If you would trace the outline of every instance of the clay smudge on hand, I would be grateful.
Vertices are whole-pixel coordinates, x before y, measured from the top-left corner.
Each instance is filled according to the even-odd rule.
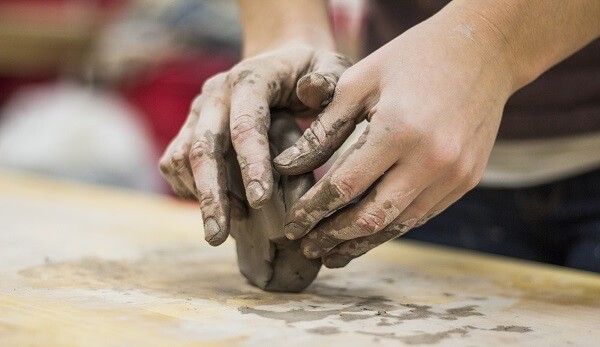
[[[320,115],[304,133],[301,140],[274,159],[274,163],[275,167],[279,172],[287,174],[298,174],[310,171],[324,164],[339,147],[343,141],[352,131],[356,126],[355,120],[351,119],[337,119],[331,126],[329,130],[320,123]]]
[[[190,161],[193,171],[197,171],[199,166],[203,165],[210,170],[207,176],[198,178],[210,183],[216,182],[216,186],[198,189],[197,194],[204,221],[205,238],[208,243],[214,246],[223,243],[229,234],[229,201],[226,191],[227,183],[226,176],[226,170],[224,160],[224,154],[227,146],[225,142],[226,136],[222,134],[216,134],[207,130],[203,135],[202,139],[195,142],[190,149]]]
[[[298,97],[303,103],[303,104],[312,109],[320,109],[330,103],[333,97],[335,86],[334,79],[330,77],[317,73],[312,73],[303,77],[298,81],[297,90]],[[336,76],[335,81],[340,77]]]
[[[353,202],[353,199],[358,199],[366,192],[361,192],[355,197],[348,197],[344,196],[338,187],[332,183],[331,175],[325,175],[307,195],[303,197],[291,208],[286,217],[285,233],[287,238],[295,239],[306,234],[324,217],[342,209]],[[367,136],[369,132],[369,125],[354,145],[338,158],[334,167],[331,171],[344,162],[352,152],[360,149],[367,140]],[[325,192],[321,194],[316,194],[316,192]]]
[[[363,255],[369,251],[390,240],[394,239],[403,235],[411,229],[411,225],[400,223],[392,223],[382,231],[376,234],[355,239],[344,242],[337,246],[326,255],[322,257],[324,265],[329,268],[340,268],[345,266],[352,260]]]

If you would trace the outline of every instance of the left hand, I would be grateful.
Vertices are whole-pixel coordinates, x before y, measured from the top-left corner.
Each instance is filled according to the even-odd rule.
[[[296,239],[303,236],[303,253],[310,258],[322,257],[327,267],[341,267],[369,250],[422,224],[452,204],[480,181],[496,136],[504,106],[514,87],[509,66],[500,53],[502,39],[496,38],[492,27],[474,29],[467,24],[461,26],[438,18],[426,21],[403,34],[346,71],[339,80],[333,100],[297,143],[275,159],[275,168],[283,174],[296,174],[314,169],[324,163],[352,132],[357,124],[366,119],[369,125],[358,141],[339,158],[329,172],[295,204],[287,214],[285,231],[287,238]],[[364,193],[358,203],[350,203]]]
[[[273,192],[273,176],[268,131],[271,124],[270,109],[285,109],[297,116],[315,116],[330,101],[338,78],[351,62],[333,51],[302,44],[278,47],[241,61],[228,71],[217,74],[205,82],[201,93],[193,102],[187,119],[160,159],[160,170],[179,196],[198,200],[204,223],[205,240],[214,247],[224,243],[229,234],[231,209],[227,178],[225,174],[225,157],[234,149],[246,192],[238,197],[247,201],[252,208],[260,208],[268,202]]]

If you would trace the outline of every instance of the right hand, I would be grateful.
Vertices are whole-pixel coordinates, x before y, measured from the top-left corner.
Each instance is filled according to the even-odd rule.
[[[185,198],[198,199],[204,221],[205,239],[213,246],[223,243],[229,234],[230,224],[230,205],[224,159],[232,144],[236,153],[248,202],[251,207],[260,208],[270,197],[273,190],[273,173],[267,131],[270,125],[270,108],[286,108],[297,116],[309,117],[315,116],[330,102],[339,76],[352,64],[344,57],[328,50],[319,50],[306,46],[282,48],[267,52],[242,61],[228,71],[214,76],[205,82],[201,93],[193,102],[187,119],[177,135],[171,142],[160,160],[160,170],[178,195]]]

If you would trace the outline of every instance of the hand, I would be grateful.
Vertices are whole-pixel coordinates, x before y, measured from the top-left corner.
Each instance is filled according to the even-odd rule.
[[[422,224],[448,207],[480,181],[499,127],[503,107],[513,88],[506,65],[497,54],[483,45],[484,37],[466,27],[456,27],[438,20],[425,22],[395,39],[346,71],[339,81],[333,101],[297,142],[275,159],[275,169],[284,174],[296,174],[314,169],[326,161],[351,133],[357,124],[366,119],[370,123],[356,143],[341,155],[329,172],[288,211],[285,228],[286,236],[291,239],[303,237],[303,253],[310,258],[322,257],[327,267],[341,267],[369,250]]]
[[[204,222],[205,238],[212,245],[218,245],[225,241],[229,233],[230,225],[229,217],[230,211],[224,160],[231,143],[237,155],[247,199],[251,207],[260,208],[270,197],[273,190],[273,177],[267,132],[270,126],[270,108],[286,108],[296,115],[314,116],[331,100],[335,86],[340,75],[351,64],[347,59],[331,51],[317,50],[307,46],[297,46],[270,51],[242,61],[226,73],[219,74],[206,81],[201,94],[193,102],[187,119],[179,133],[172,141],[160,160],[160,170],[179,196],[199,199]]]

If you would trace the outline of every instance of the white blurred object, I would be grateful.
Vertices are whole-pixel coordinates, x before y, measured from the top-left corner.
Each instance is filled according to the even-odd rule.
[[[199,49],[209,52],[216,51],[237,51],[241,43],[237,4],[235,0],[181,0],[175,1],[153,0],[135,0],[129,2],[127,7],[102,30],[94,48],[93,71],[94,77],[102,81],[121,81],[136,76],[141,72],[156,66],[172,57],[180,56],[184,53]]]
[[[114,185],[144,190],[155,191],[160,190],[160,183],[156,167],[156,158],[150,138],[135,111],[123,100],[115,94],[95,91],[70,83],[59,83],[54,85],[26,89],[14,95],[5,106],[0,117],[0,166],[33,171],[73,179],[96,183]]]

